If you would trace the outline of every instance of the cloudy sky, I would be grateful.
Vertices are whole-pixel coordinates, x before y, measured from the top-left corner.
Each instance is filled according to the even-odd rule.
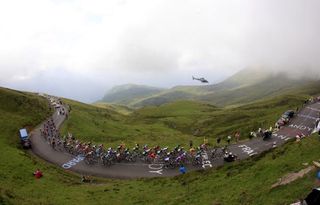
[[[114,85],[129,83],[146,84],[154,86],[169,87],[176,85],[191,85],[199,83],[191,80],[192,75],[206,77],[212,83],[218,82],[239,70],[248,67],[258,67],[262,69],[285,70],[292,72],[318,73],[320,62],[320,1],[316,0],[168,0],[18,0],[4,1],[0,0],[0,86],[25,90],[46,92],[87,102],[91,102],[101,98],[104,93]]]

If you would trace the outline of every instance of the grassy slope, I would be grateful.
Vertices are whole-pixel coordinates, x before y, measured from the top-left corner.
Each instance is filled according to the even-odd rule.
[[[102,102],[97,102],[93,104],[91,105],[93,105],[100,108],[105,108],[111,110],[112,110],[119,113],[124,115],[128,115],[132,113],[133,111],[133,109],[126,106],[117,104],[113,104]]]
[[[305,79],[297,80],[286,77],[286,74],[280,74],[276,75],[270,74],[261,74],[251,71],[244,70],[238,73],[226,80],[216,85],[200,86],[184,86],[173,88],[157,94],[136,100],[132,101],[129,105],[138,108],[146,106],[159,105],[172,102],[178,99],[183,100],[194,100],[206,102],[218,106],[222,106],[239,105],[257,101],[266,98],[284,95],[290,95],[301,94],[303,89],[304,94],[311,94],[311,92],[320,86],[320,80],[315,80]]]
[[[64,125],[62,129],[62,133],[66,133],[68,131],[72,132],[76,136],[84,140],[88,140],[109,145],[115,145],[124,142],[128,144],[142,143],[154,140],[155,139],[160,140],[156,137],[160,135],[165,137],[161,140],[175,142],[184,140],[184,137],[180,132],[170,129],[162,123],[149,123],[130,121],[129,117],[120,114],[111,110],[106,109],[84,104],[69,100],[65,101],[72,106],[72,111],[69,120]]]
[[[131,145],[135,143],[145,143],[153,145],[158,144],[173,146],[180,143],[187,144],[191,139],[196,143],[201,143],[204,137],[209,138],[209,142],[214,143],[218,136],[223,137],[232,134],[237,130],[241,132],[243,138],[247,138],[250,132],[259,128],[272,126],[281,114],[288,109],[293,109],[302,104],[303,96],[283,96],[235,108],[218,108],[209,104],[189,101],[179,101],[172,103],[162,105],[158,107],[146,107],[135,111],[129,115],[125,116],[113,111],[79,103],[74,101],[67,101],[72,107],[72,113],[70,118],[65,124],[63,128],[64,133],[70,131],[83,140],[90,140],[114,146],[123,142]]]
[[[268,79],[259,83],[234,89],[227,90],[223,90],[206,95],[199,98],[198,99],[203,101],[207,101],[214,104],[219,106],[223,106],[239,104],[244,104],[267,98],[279,96],[286,94],[287,95],[291,95],[302,94],[302,89],[304,92],[303,94],[312,94],[315,89],[313,88],[319,88],[320,84],[320,81],[310,81],[308,82],[292,80],[285,80],[280,76],[277,77],[273,77],[273,80]],[[319,94],[319,89],[317,91]]]
[[[136,99],[138,99],[153,95],[159,93],[165,89],[155,87],[140,85],[131,84],[127,84],[125,85],[117,86],[113,87],[110,91],[108,91],[101,101],[104,102],[114,103],[127,105],[129,104]]]
[[[105,97],[102,101],[109,102],[125,104],[125,105],[137,108],[147,106],[155,106],[175,101],[180,99],[187,100],[200,100],[204,99],[216,103],[216,98],[212,97],[218,92],[218,97],[221,90],[225,91],[229,89],[240,89],[241,94],[241,87],[244,87],[252,85],[262,81],[268,78],[272,78],[271,73],[262,70],[248,69],[244,69],[219,84],[211,85],[187,86],[177,86],[170,89],[159,89],[147,86],[135,85],[126,85],[118,86],[112,89]],[[150,90],[154,90],[157,92],[150,92]],[[229,99],[224,99],[224,96],[223,101],[227,100],[232,101]],[[124,99],[126,100],[119,100]]]
[[[18,139],[17,130],[26,125],[33,127],[46,117],[48,113],[46,102],[38,97],[31,95],[0,89],[0,95],[1,120],[0,159],[0,204],[79,204],[180,204],[223,204],[227,205],[252,204],[268,205],[273,204],[286,204],[306,195],[314,185],[314,172],[307,176],[289,185],[270,190],[270,186],[280,177],[289,172],[303,168],[301,163],[313,161],[320,158],[319,148],[320,142],[316,137],[309,138],[299,143],[290,143],[283,147],[277,149],[273,152],[261,157],[236,164],[231,164],[214,171],[197,172],[173,178],[136,180],[107,180],[97,179],[95,184],[90,185],[80,184],[78,176],[65,172],[29,155],[17,147]],[[45,176],[39,180],[35,180],[31,174],[38,166],[43,170]]]

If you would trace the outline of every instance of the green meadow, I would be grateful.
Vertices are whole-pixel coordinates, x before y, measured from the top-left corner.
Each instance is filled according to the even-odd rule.
[[[0,131],[1,135],[0,144],[0,204],[78,204],[173,204],[193,204],[236,205],[243,204],[276,205],[288,204],[306,196],[315,185],[315,171],[287,185],[271,189],[271,185],[287,173],[298,171],[305,168],[301,163],[309,163],[320,158],[319,148],[320,144],[319,138],[315,135],[308,138],[299,143],[292,142],[256,157],[245,161],[234,163],[215,169],[194,172],[171,178],[165,178],[122,180],[94,178],[93,184],[81,184],[79,175],[65,171],[36,157],[29,152],[22,150],[19,144],[18,129],[25,126],[30,130],[51,114],[46,100],[33,94],[20,92],[0,88],[1,95],[0,102]],[[206,135],[213,140],[216,136],[226,134],[236,129],[240,129],[244,133],[252,128],[270,124],[286,109],[299,105],[301,101],[300,97],[284,96],[273,99],[236,108],[219,108],[201,103],[179,102],[162,106],[138,110],[126,117],[117,112],[69,101],[72,106],[72,113],[64,128],[75,132],[84,140],[90,140],[100,142],[108,142],[107,138],[112,137],[110,144],[119,142],[128,138],[128,142],[138,140],[163,144],[162,140],[158,135],[165,133],[169,144],[173,144],[181,140],[198,139],[190,133],[188,126],[194,129],[201,127],[201,135]],[[36,180],[32,174],[36,168],[40,168],[44,174],[43,178]],[[153,139],[147,138],[151,132],[155,134]],[[175,122],[175,126],[168,125]]]
[[[203,143],[204,138],[208,139],[210,144],[214,146],[217,137],[223,138],[224,143],[228,135],[233,135],[236,131],[240,131],[243,140],[248,139],[250,132],[256,130],[261,127],[268,128],[274,124],[282,113],[289,109],[295,109],[302,105],[305,96],[285,95],[260,101],[245,105],[234,107],[217,107],[210,104],[192,101],[178,101],[157,106],[150,106],[135,110],[130,113],[122,114],[123,107],[118,113],[117,109],[108,109],[97,106],[89,105],[66,99],[65,102],[71,106],[72,110],[69,119],[64,124],[62,128],[62,133],[72,132],[78,138],[84,141],[91,141],[108,146],[115,146],[124,143],[133,146],[135,143],[153,145],[171,146],[172,147],[178,144],[187,145],[191,139],[195,144],[199,144]]]

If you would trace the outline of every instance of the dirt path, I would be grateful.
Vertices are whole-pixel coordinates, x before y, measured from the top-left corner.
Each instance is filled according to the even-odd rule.
[[[278,182],[272,185],[271,188],[274,188],[279,186],[288,184],[304,176],[310,172],[314,170],[315,170],[315,166],[310,166],[306,168],[299,171],[300,172],[294,173],[290,173],[279,179]]]

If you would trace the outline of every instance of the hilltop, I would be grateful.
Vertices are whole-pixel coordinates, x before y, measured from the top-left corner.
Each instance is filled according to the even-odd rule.
[[[124,105],[136,108],[140,108],[146,106],[157,106],[178,100],[185,100],[200,101],[218,106],[231,106],[244,104],[260,100],[265,98],[278,96],[286,94],[289,95],[302,94],[299,90],[307,90],[307,94],[313,94],[309,88],[314,88],[320,85],[320,81],[312,79],[306,78],[297,79],[290,77],[285,73],[275,73],[258,69],[249,68],[240,71],[222,82],[214,85],[192,86],[176,86],[170,89],[157,90],[156,92],[145,92],[140,90],[143,94],[136,95],[134,90],[130,95],[121,91],[118,92],[117,89],[113,89],[113,95],[125,97],[125,101],[117,101]],[[102,102],[115,102],[104,98]]]
[[[128,105],[137,99],[139,99],[154,95],[159,93],[165,89],[148,86],[132,84],[126,84],[124,85],[116,86],[106,93],[101,101],[104,102],[120,104]]]

